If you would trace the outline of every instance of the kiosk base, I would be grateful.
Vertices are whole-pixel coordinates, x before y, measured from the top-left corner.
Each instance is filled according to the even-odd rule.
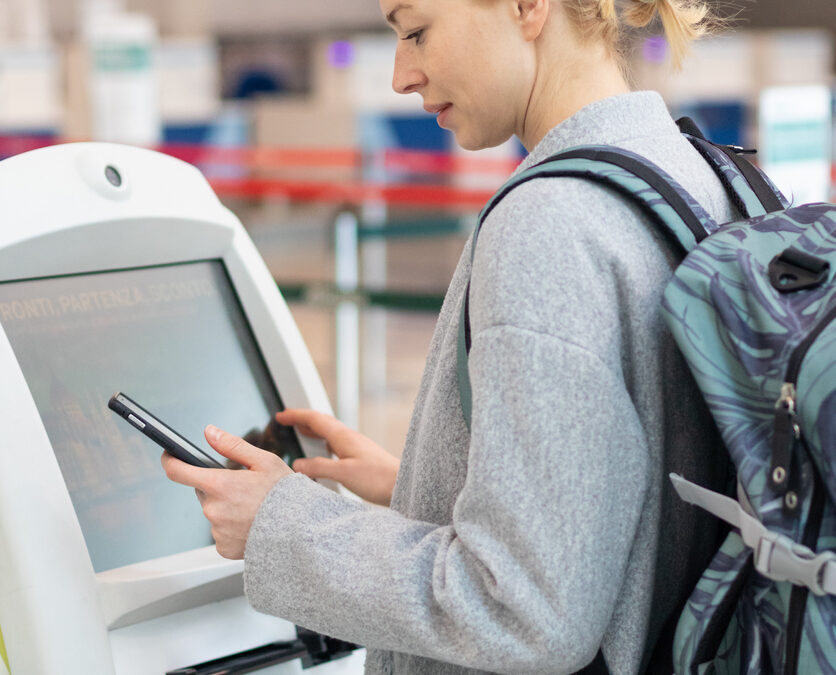
[[[270,666],[300,659],[303,670],[349,656],[358,646],[326,636],[315,632],[297,627],[298,639],[293,641],[276,642],[210,661],[169,671],[165,675],[241,675],[254,672]]]

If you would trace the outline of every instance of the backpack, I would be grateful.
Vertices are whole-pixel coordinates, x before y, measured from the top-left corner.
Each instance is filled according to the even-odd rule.
[[[679,497],[718,516],[731,527],[680,614],[673,641],[672,669],[678,674],[755,674],[836,673],[836,302],[836,205],[808,204],[790,207],[768,178],[741,156],[743,148],[711,144],[687,117],[678,123],[690,142],[712,166],[744,220],[718,225],[682,187],[656,165],[630,151],[604,146],[587,146],[564,151],[511,178],[482,210],[473,236],[471,262],[483,220],[510,190],[533,178],[567,176],[591,180],[615,190],[641,207],[653,223],[676,241],[685,256],[664,291],[662,312],[715,420],[736,473],[736,487],[727,494],[712,492],[677,475],[670,476]],[[459,327],[458,372],[461,405],[469,429],[472,409],[467,360],[470,345],[468,284]],[[584,673],[608,673],[601,651]]]

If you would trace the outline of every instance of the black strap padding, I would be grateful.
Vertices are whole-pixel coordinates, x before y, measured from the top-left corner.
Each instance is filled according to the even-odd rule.
[[[681,132],[693,137],[692,143],[700,150],[700,143],[707,143],[725,154],[743,176],[765,209],[769,213],[784,210],[784,206],[772,187],[759,171],[744,157],[732,147],[715,143],[707,140],[694,121],[686,116],[676,121]],[[706,157],[737,206],[738,199],[720,170],[710,159]],[[742,213],[748,216],[747,210],[738,208]]]
[[[688,135],[701,140],[707,140],[695,122],[690,117],[684,116],[675,121],[681,132]]]
[[[736,209],[743,217],[748,218],[753,216],[743,199],[738,195],[726,173],[720,170],[716,163],[717,161],[710,153],[709,147],[717,147],[704,139],[694,136],[689,138],[692,145],[711,167],[722,184],[725,190],[727,195],[733,203]]]
[[[768,213],[783,211],[785,207],[774,191],[772,187],[759,171],[745,158],[727,146],[716,144],[712,144],[728,157],[744,177],[763,206]]]

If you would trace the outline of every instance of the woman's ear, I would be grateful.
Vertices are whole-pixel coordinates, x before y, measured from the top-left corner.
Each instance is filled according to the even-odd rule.
[[[516,0],[516,11],[517,19],[522,29],[524,39],[528,41],[533,41],[541,35],[550,11],[550,4],[552,0]]]

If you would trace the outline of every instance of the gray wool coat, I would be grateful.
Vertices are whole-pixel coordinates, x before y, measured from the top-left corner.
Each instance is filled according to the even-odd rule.
[[[702,484],[716,486],[725,478],[717,434],[687,369],[659,315],[660,296],[679,255],[636,207],[602,186],[575,178],[533,180],[515,190],[492,212],[482,228],[473,266],[470,304],[472,339],[469,367],[473,390],[472,434],[465,427],[457,390],[456,353],[459,313],[471,267],[468,242],[449,287],[430,348],[390,509],[375,507],[339,496],[299,474],[280,480],[264,501],[250,531],[245,558],[246,594],[254,607],[324,633],[368,646],[367,673],[573,673],[589,663],[600,647],[614,675],[637,673],[713,551],[717,526],[673,496],[665,475],[673,469]],[[573,145],[610,143],[646,156],[679,181],[719,222],[736,217],[718,179],[678,131],[658,93],[635,92],[595,102],[551,130],[524,161],[519,170]]]

